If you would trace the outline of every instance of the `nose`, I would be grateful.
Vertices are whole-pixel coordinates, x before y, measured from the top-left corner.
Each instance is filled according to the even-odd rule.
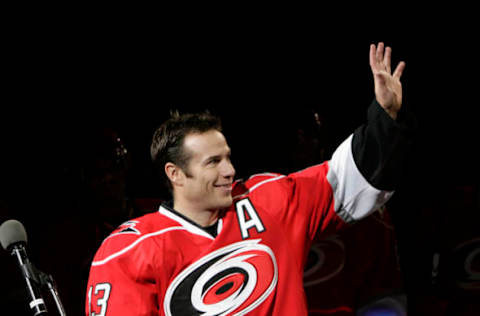
[[[230,160],[225,160],[223,164],[222,165],[221,173],[223,177],[228,178],[233,178],[235,175],[235,170]]]

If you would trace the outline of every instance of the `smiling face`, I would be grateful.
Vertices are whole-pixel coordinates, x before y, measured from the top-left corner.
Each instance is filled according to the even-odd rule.
[[[177,210],[189,213],[191,212],[214,211],[229,207],[232,203],[231,189],[235,173],[235,170],[230,160],[230,149],[223,134],[216,130],[210,130],[203,133],[192,133],[187,135],[184,140],[183,146],[183,150],[187,152],[190,158],[187,165],[186,170],[182,170],[177,167],[174,174],[172,169],[166,171],[173,185],[174,195],[174,206]]]

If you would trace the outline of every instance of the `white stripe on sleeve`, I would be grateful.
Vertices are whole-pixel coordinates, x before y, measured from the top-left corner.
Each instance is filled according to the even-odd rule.
[[[377,189],[370,185],[366,179],[362,175],[358,169],[353,158],[352,151],[352,145],[353,133],[339,146],[333,154],[331,160],[328,162],[329,168],[327,175],[327,179],[332,188],[334,197],[334,210],[346,223],[356,221],[367,216],[384,204],[393,195],[394,191],[382,191]]]

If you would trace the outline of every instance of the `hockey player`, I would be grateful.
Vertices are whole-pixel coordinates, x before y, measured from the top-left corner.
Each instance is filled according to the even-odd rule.
[[[392,74],[391,69],[391,49],[380,43],[370,47],[370,65],[374,78],[375,98],[368,111],[368,123],[359,128],[338,147],[330,159],[323,163],[289,175],[267,173],[255,175],[244,181],[234,181],[235,170],[230,160],[230,149],[222,132],[219,120],[208,114],[190,114],[172,117],[155,132],[151,147],[152,159],[167,181],[173,196],[172,203],[162,204],[158,211],[126,222],[105,239],[92,262],[86,296],[86,315],[116,316],[135,315],[307,315],[306,299],[302,284],[304,266],[310,246],[315,236],[322,236],[335,232],[375,211],[392,196],[395,183],[411,144],[409,125],[399,115],[402,103],[402,89],[400,79],[406,63],[400,62]]]

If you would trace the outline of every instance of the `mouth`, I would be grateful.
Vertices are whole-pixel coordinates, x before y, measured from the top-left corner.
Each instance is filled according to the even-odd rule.
[[[220,184],[214,185],[214,187],[227,191],[231,191],[232,187],[232,184],[231,183],[227,183],[225,184]]]

